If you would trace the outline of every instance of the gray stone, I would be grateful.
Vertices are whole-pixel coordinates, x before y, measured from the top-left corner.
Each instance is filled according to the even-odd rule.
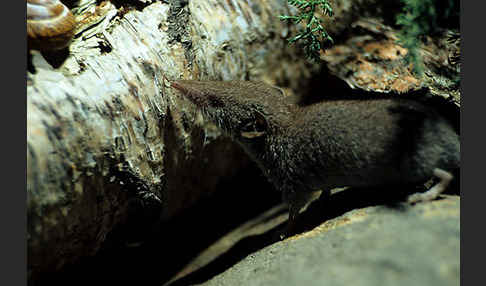
[[[460,198],[456,196],[449,196],[445,199],[413,205],[403,204],[398,208],[379,206],[353,210],[339,217],[325,222],[311,231],[290,238],[267,247],[247,257],[226,271],[201,285],[335,285],[374,285],[460,285]]]

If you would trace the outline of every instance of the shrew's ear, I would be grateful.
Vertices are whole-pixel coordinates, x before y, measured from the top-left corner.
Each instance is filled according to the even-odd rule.
[[[285,96],[285,93],[283,89],[277,86],[271,86],[279,93],[281,94],[279,95]]]
[[[246,124],[242,129],[241,134],[240,132],[241,137],[245,138],[250,139],[261,137],[265,135],[267,131],[268,127],[268,124],[264,116],[260,112],[256,112],[255,115],[255,120],[252,121]]]

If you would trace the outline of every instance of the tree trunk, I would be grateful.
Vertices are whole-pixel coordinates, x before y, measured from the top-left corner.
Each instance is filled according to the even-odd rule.
[[[287,79],[307,78],[315,67],[300,60],[296,49],[288,47],[284,39],[288,32],[287,25],[279,21],[276,15],[288,13],[286,1],[213,1],[176,1],[135,4],[116,7],[109,2],[81,1],[73,11],[81,21],[81,25],[70,47],[69,57],[55,69],[37,51],[32,51],[32,63],[36,73],[28,73],[27,100],[28,116],[27,120],[28,264],[30,274],[58,269],[84,255],[94,254],[113,227],[127,219],[129,209],[133,202],[144,205],[144,210],[154,214],[161,212],[166,219],[212,192],[221,179],[232,175],[248,162],[242,151],[220,133],[214,126],[204,122],[200,113],[190,104],[165,85],[164,78],[203,78],[216,80],[241,79],[263,79],[271,83]]]
[[[205,121],[195,107],[168,87],[165,78],[228,80],[232,79],[261,80],[293,90],[306,86],[321,67],[305,60],[299,48],[288,45],[286,39],[294,32],[292,26],[278,19],[278,15],[295,13],[286,0],[266,1],[209,0],[199,1],[170,0],[166,1],[116,1],[116,5],[106,1],[96,5],[97,0],[81,0],[73,10],[80,23],[76,36],[69,48],[69,54],[61,65],[52,56],[32,51],[32,64],[35,73],[28,72],[27,87],[27,160],[28,268],[31,279],[40,272],[53,271],[84,256],[96,253],[111,230],[128,219],[133,206],[153,217],[167,219],[211,193],[222,179],[231,176],[248,163],[246,155],[213,125]],[[332,37],[347,29],[361,14],[359,7],[375,7],[381,13],[376,0],[356,0],[336,2],[334,10],[339,20],[335,26],[328,22]],[[346,74],[335,70],[339,65],[333,65],[329,70],[337,75]]]

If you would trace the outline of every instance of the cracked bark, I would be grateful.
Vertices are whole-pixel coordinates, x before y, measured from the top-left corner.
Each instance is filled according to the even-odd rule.
[[[211,193],[223,178],[230,177],[249,162],[247,157],[212,125],[206,122],[193,106],[164,85],[164,77],[220,80],[241,79],[258,79],[293,90],[303,90],[319,70],[319,66],[306,62],[298,48],[288,46],[286,42],[292,31],[286,23],[279,21],[276,15],[293,13],[284,0],[276,1],[255,0],[251,1],[221,0],[193,1],[115,1],[96,4],[97,0],[81,0],[73,10],[81,23],[66,60],[60,65],[47,63],[41,54],[32,51],[32,62],[35,72],[27,75],[27,159],[28,271],[32,280],[38,273],[54,271],[87,255],[95,254],[114,227],[129,219],[130,208],[135,204],[152,217],[167,219]],[[359,7],[374,7],[379,15],[383,9],[376,0],[338,1],[335,8],[336,24],[327,23],[333,36],[345,30],[362,15]],[[339,77],[340,71],[329,70]]]
[[[163,75],[169,78],[246,79],[262,79],[272,83],[286,78],[307,78],[314,67],[298,60],[298,51],[286,45],[287,26],[273,16],[288,12],[285,1],[201,1],[161,1],[130,7],[116,6],[107,1],[98,4],[93,0],[82,0],[73,11],[81,23],[69,50],[69,57],[60,65],[46,62],[40,53],[32,51],[32,65],[36,72],[27,74],[27,164],[28,264],[29,278],[39,273],[54,271],[85,256],[95,254],[113,227],[125,221],[134,200],[155,218],[160,212],[165,220],[210,193],[222,178],[229,177],[248,163],[245,155],[213,126],[205,122],[192,105],[164,86]]]

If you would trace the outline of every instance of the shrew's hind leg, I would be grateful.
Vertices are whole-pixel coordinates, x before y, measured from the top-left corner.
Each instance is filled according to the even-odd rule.
[[[434,171],[434,175],[440,179],[441,181],[435,185],[427,191],[423,193],[416,193],[409,196],[407,200],[410,203],[414,203],[422,201],[430,201],[436,198],[446,189],[453,178],[452,174],[442,169],[436,168]]]
[[[286,201],[288,205],[289,211],[289,217],[287,225],[283,232],[280,235],[280,240],[290,236],[294,233],[300,211],[310,200],[312,197],[312,193],[304,191],[305,192],[292,192],[288,194],[284,192],[283,195],[284,201]]]

